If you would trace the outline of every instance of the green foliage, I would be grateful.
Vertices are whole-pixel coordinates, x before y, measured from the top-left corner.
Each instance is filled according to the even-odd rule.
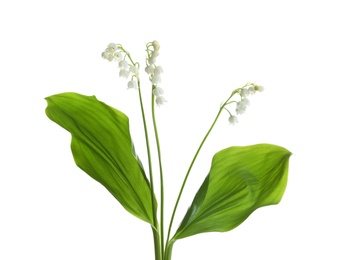
[[[200,233],[217,231],[222,232],[231,230],[239,225],[256,209],[260,207],[279,203],[286,188],[288,171],[288,164],[291,153],[283,147],[269,144],[260,144],[256,145],[241,147],[231,147],[223,150],[214,155],[210,171],[197,193],[181,224],[172,240],[180,239]]]
[[[107,188],[110,192],[122,205],[125,209],[135,216],[151,224],[153,229],[156,260],[170,260],[174,242],[179,239],[206,232],[223,232],[231,230],[246,220],[253,211],[260,207],[279,203],[287,186],[288,166],[291,153],[283,147],[269,144],[262,144],[240,147],[231,147],[214,154],[210,171],[196,194],[194,199],[179,227],[173,237],[169,239],[173,217],[186,180],[198,153],[217,120],[223,108],[219,110],[218,114],[196,153],[188,171],[178,197],[169,227],[167,241],[163,239],[163,224],[159,228],[156,214],[157,202],[149,181],[146,176],[142,165],[138,157],[135,153],[129,130],[129,121],[126,115],[98,100],[93,96],[86,96],[75,93],[63,93],[47,97],[48,106],[45,112],[50,119],[71,133],[72,137],[71,146],[73,156],[77,165],[90,176]],[[160,171],[161,189],[163,190],[162,171]],[[163,207],[161,207],[161,224],[163,221]],[[159,153],[159,142],[156,136],[157,147]],[[146,140],[148,140],[147,132],[145,132]],[[234,92],[225,104],[229,102]],[[163,205],[163,195],[160,202]]]
[[[129,130],[129,121],[127,116],[121,112],[99,101],[93,96],[86,96],[75,93],[62,93],[46,98],[48,105],[46,112],[47,116],[53,121],[70,132],[72,136],[71,147],[74,158],[77,165],[90,176],[107,188],[110,193],[118,200],[127,211],[139,218],[153,225],[153,221],[152,200],[150,185],[145,175],[143,167],[134,151],[133,145]],[[153,198],[155,204],[155,198]]]

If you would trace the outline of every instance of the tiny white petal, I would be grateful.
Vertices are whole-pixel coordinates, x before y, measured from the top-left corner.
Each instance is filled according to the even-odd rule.
[[[160,87],[156,87],[155,89],[154,87],[153,94],[156,96],[162,96],[164,93],[163,89]]]

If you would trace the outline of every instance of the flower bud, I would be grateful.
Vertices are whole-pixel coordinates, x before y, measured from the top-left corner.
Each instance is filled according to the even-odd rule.
[[[260,92],[264,91],[264,87],[262,86],[255,85],[254,88],[255,90]]]
[[[152,42],[152,46],[154,47],[154,51],[158,51],[160,49],[160,45],[158,41],[157,42],[156,40]]]

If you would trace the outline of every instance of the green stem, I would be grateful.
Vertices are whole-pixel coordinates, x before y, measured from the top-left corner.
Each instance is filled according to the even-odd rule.
[[[155,107],[154,96],[152,93],[152,105],[151,103],[152,109],[152,114],[154,130],[158,155],[159,166],[160,176],[160,237],[162,249],[162,260],[164,256],[164,189],[163,172],[161,156],[161,152],[159,140],[157,127],[155,115]],[[154,90],[155,86],[153,86]]]
[[[160,241],[160,238],[158,228],[158,223],[156,213],[156,206],[154,194],[154,184],[152,170],[152,164],[150,148],[149,144],[149,140],[146,122],[145,114],[143,104],[141,91],[140,86],[140,82],[138,79],[138,87],[139,97],[141,109],[145,135],[147,152],[148,156],[149,172],[150,183],[151,199],[152,203],[153,221],[153,234],[154,238],[155,256],[155,260],[162,260],[162,245]]]
[[[161,251],[162,247],[160,241],[160,235],[158,231],[152,227],[153,236],[154,244],[155,260],[163,260],[162,255],[162,249]]]
[[[163,260],[171,260],[172,254],[173,245],[175,241],[174,240],[170,240],[172,241],[167,242],[166,246],[165,253]]]
[[[203,145],[211,132],[217,121],[221,113],[233,95],[237,93],[236,91],[233,91],[229,98],[228,98],[220,108],[212,124],[199,146],[193,158],[186,174],[178,195],[172,214],[168,230],[167,240],[167,244],[169,244],[169,240],[172,226],[177,208],[182,194],[186,183],[188,179],[190,172],[197,157]],[[171,252],[171,249],[167,249],[170,250]]]
[[[142,117],[143,121],[144,129],[148,159],[149,170],[150,188],[151,200],[152,206],[153,220],[153,224],[152,228],[154,241],[155,256],[155,260],[162,260],[162,252],[163,244],[161,244],[161,240],[160,238],[158,222],[156,214],[157,210],[157,206],[155,202],[154,189],[154,185],[152,169],[152,164],[150,148],[149,141],[147,126],[142,97],[139,78],[137,76],[138,91]],[[120,47],[126,54],[129,59],[134,67],[135,65],[130,55],[126,50],[121,47]]]

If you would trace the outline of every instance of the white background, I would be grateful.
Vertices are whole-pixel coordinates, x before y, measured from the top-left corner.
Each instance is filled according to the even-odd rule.
[[[70,91],[93,95],[126,113],[131,119],[132,135],[140,157],[146,160],[136,91],[126,91],[126,81],[118,78],[116,65],[100,58],[101,53],[110,42],[121,43],[136,61],[144,62],[145,43],[157,39],[161,45],[159,64],[164,67],[163,86],[168,103],[157,111],[166,178],[167,216],[170,212],[183,176],[198,145],[213,119],[221,102],[225,100],[232,90],[250,81],[263,85],[266,91],[251,98],[251,105],[235,127],[228,124],[228,115],[224,113],[201,153],[191,175],[175,224],[179,223],[195,192],[208,172],[212,154],[231,145],[245,145],[257,143],[274,143],[285,147],[293,153],[290,161],[289,184],[283,199],[279,205],[260,209],[253,213],[247,221],[231,232],[203,234],[181,240],[174,245],[173,259],[331,259],[343,259],[342,244],[343,225],[342,220],[343,178],[342,161],[343,129],[341,125],[343,106],[341,101],[343,48],[342,31],[343,19],[341,1],[186,1],[138,1],[71,1],[2,1],[0,5],[0,62],[1,112],[0,233],[0,260],[38,259],[153,259],[152,238],[149,226],[128,214],[103,187],[91,179],[74,165],[70,150],[70,135],[45,116],[45,96]],[[148,92],[149,86],[147,80],[143,80],[144,92]]]

